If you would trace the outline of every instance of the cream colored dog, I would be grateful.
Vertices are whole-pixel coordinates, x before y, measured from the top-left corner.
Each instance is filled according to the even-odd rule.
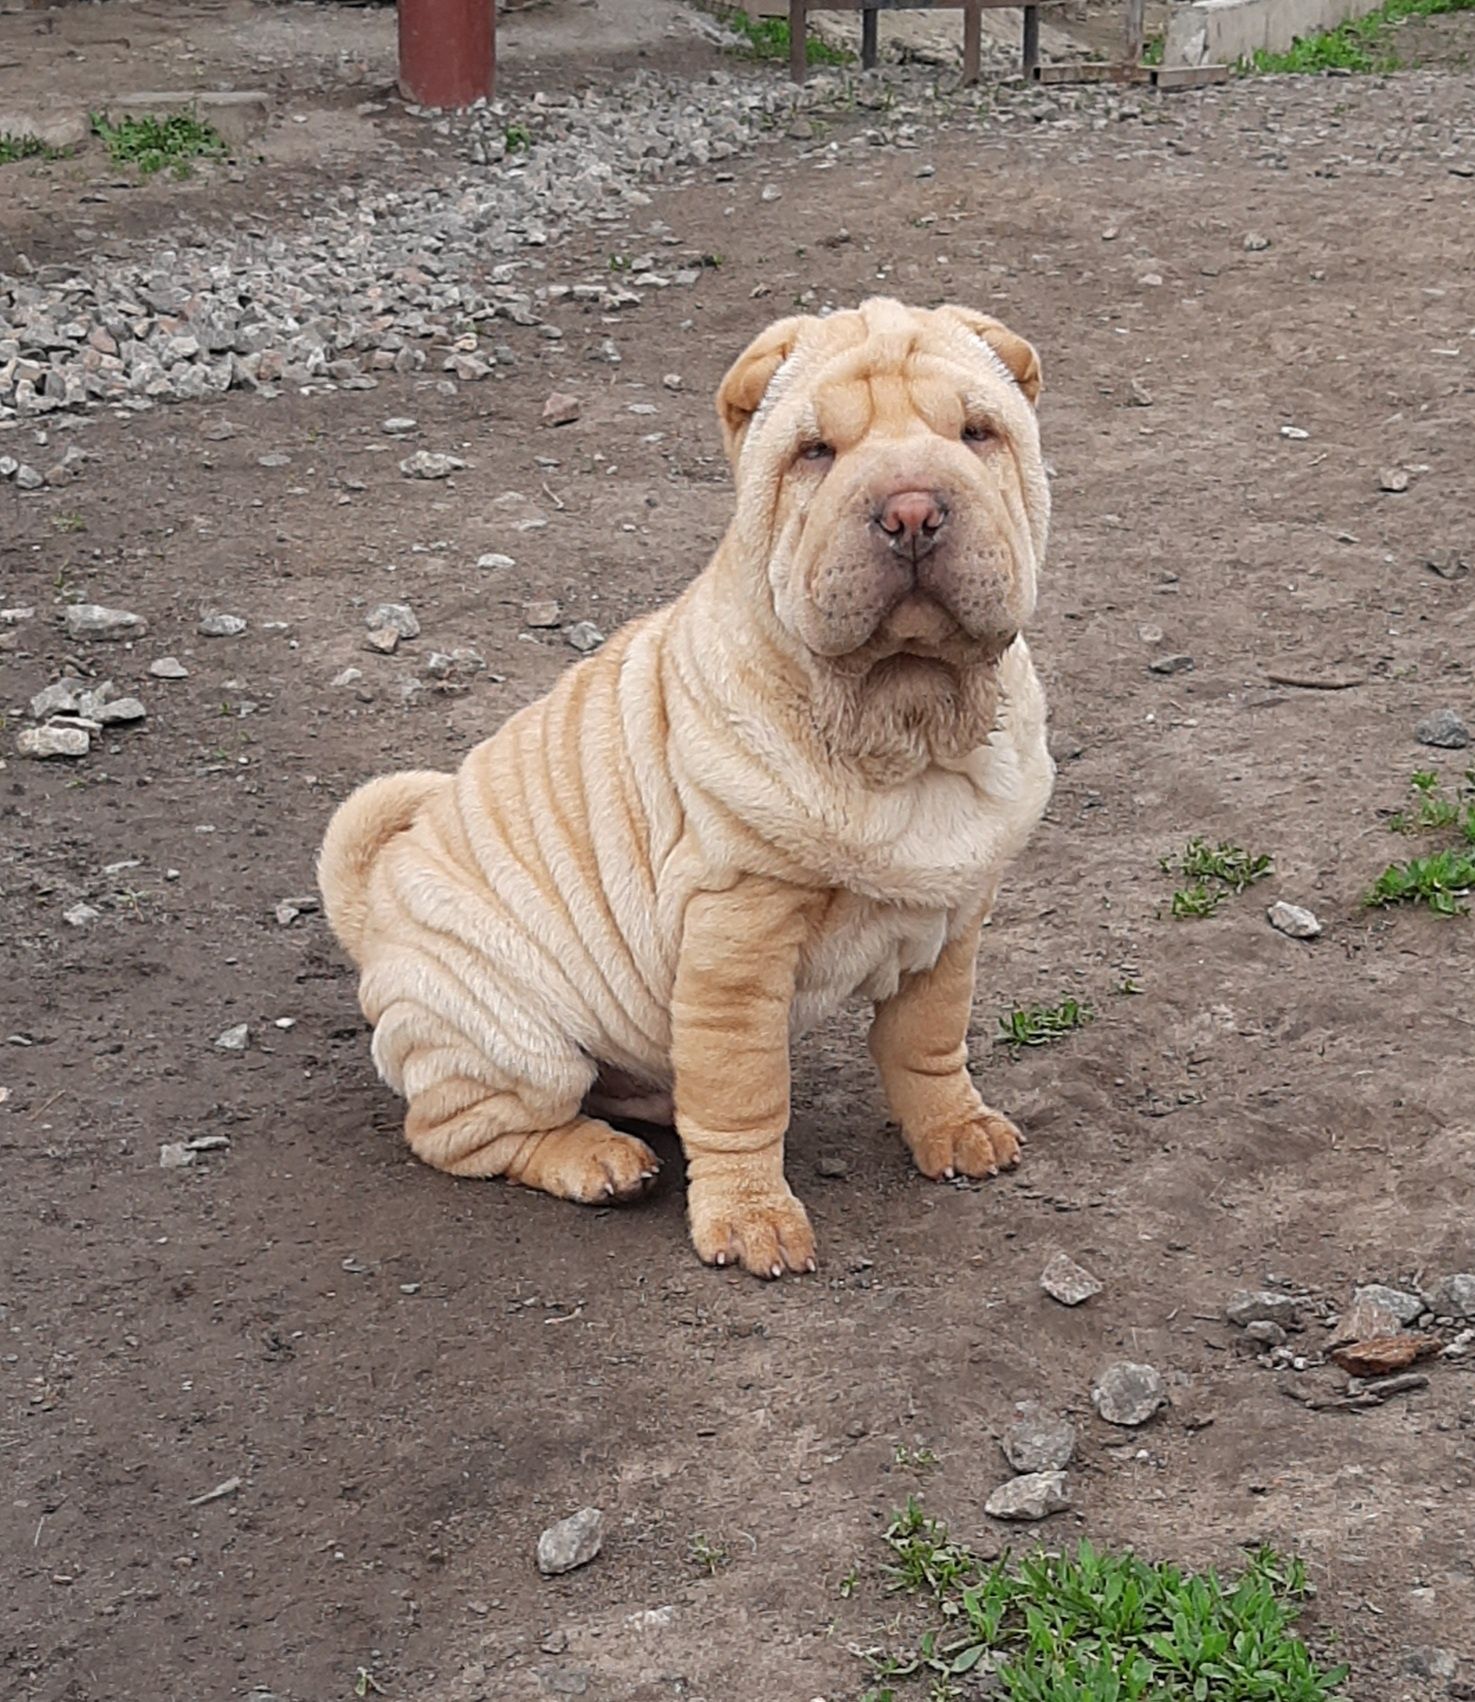
[[[1049,502],[1034,409],[1041,378],[1035,350],[994,320],[958,307],[921,312],[881,298],[828,318],[792,317],[766,330],[725,376],[717,405],[736,479],[737,512],[713,560],[675,603],[631,624],[468,754],[458,773],[397,773],[362,786],[334,815],[319,874],[331,924],[358,966],[378,1071],[408,1102],[406,1137],[421,1159],[457,1175],[503,1178],[596,1205],[643,1193],[658,1168],[650,1147],[590,1113],[669,1121],[671,1104],[686,1159],[690,1231],[701,1258],[769,1276],[815,1269],[813,1231],[783,1172],[791,1040],[856,993],[875,1004],[871,1046],[891,1109],[927,1177],[986,1176],[1018,1161],[1018,1131],[974,1090],[965,1049],[979,933],[1002,873],[1041,817],[1052,785],[1043,696],[1024,641],[1046,538]]]

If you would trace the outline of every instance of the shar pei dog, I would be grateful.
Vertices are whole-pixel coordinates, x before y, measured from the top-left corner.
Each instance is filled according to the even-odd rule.
[[[959,306],[920,311],[878,298],[828,317],[790,317],[764,331],[725,375],[716,403],[736,486],[735,515],[715,555],[675,602],[633,622],[468,753],[456,773],[402,772],[370,781],[341,804],[327,831],[319,871],[329,921],[356,965],[378,1072],[407,1102],[406,1139],[422,1160],[460,1177],[497,1177],[582,1203],[628,1201],[650,1188],[659,1161],[647,1143],[600,1118],[674,1123],[685,1156],[690,1235],[702,1260],[772,1277],[816,1268],[812,1226],[784,1175],[791,1041],[854,995],[875,1007],[869,1042],[889,1106],[918,1167],[928,1178],[987,1177],[1018,1162],[1019,1131],[981,1099],[966,1066],[976,950],[1003,871],[1042,816],[1052,787],[1043,695],[1022,633],[1033,612],[1050,508],[1035,411],[1042,377],[1034,348],[993,319]]]

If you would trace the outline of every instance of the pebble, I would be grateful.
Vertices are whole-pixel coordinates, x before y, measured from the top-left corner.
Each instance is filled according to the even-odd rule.
[[[1155,658],[1148,664],[1151,672],[1161,675],[1170,675],[1193,670],[1195,666],[1195,659],[1190,654],[1178,653]]]
[[[1383,492],[1396,494],[1405,492],[1409,489],[1410,479],[1408,472],[1400,468],[1390,468],[1382,471],[1379,480],[1379,487]]]
[[[78,727],[47,725],[22,731],[17,738],[17,750],[20,755],[35,759],[73,758],[86,755],[90,747],[90,735],[86,730]]]
[[[988,1516],[1005,1522],[1037,1522],[1055,1513],[1067,1510],[1071,1504],[1065,1474],[1057,1469],[1026,1474],[1008,1481],[990,1494],[985,1504],[985,1511]]]
[[[223,1050],[241,1052],[248,1048],[250,1035],[248,1023],[241,1023],[225,1029],[215,1038],[214,1047]]]
[[[101,911],[95,907],[84,902],[78,902],[63,912],[64,920],[73,927],[82,927],[95,920],[101,915]]]
[[[391,627],[372,628],[367,634],[365,642],[366,647],[380,653],[391,654],[397,649],[400,639],[398,632]]]
[[[1126,401],[1128,406],[1133,406],[1146,408],[1153,405],[1153,395],[1143,382],[1134,377],[1129,383]]]
[[[351,666],[344,669],[331,680],[330,685],[336,688],[343,688],[356,684],[364,678],[363,670]]]
[[[1074,1426],[1064,1417],[1052,1415],[1034,1401],[1020,1405],[1018,1417],[1005,1433],[1001,1442],[1004,1454],[1016,1472],[1026,1474],[1063,1470],[1074,1457],[1077,1439]]]
[[[1251,232],[1246,234],[1243,240],[1243,247],[1246,251],[1255,252],[1267,250],[1271,245],[1270,239],[1257,232]]]
[[[227,637],[238,636],[247,630],[248,622],[242,617],[228,613],[216,611],[204,612],[197,623],[197,631],[201,636],[212,637]]]
[[[399,469],[405,477],[424,480],[437,480],[446,478],[455,472],[465,469],[467,463],[454,455],[421,450],[399,461]]]
[[[123,697],[114,699],[100,706],[97,718],[105,725],[133,723],[146,718],[146,708],[139,699],[131,697]]]
[[[1243,1327],[1253,1322],[1267,1320],[1286,1327],[1298,1322],[1298,1303],[1295,1297],[1278,1291],[1241,1291],[1234,1296],[1225,1309],[1225,1317],[1230,1323]]]
[[[586,1507],[544,1530],[539,1537],[537,1547],[537,1566],[544,1576],[555,1576],[569,1572],[592,1561],[601,1550],[604,1520],[602,1510],[592,1507]]]
[[[1461,1321],[1475,1321],[1475,1273],[1457,1273],[1444,1278],[1432,1288],[1425,1297],[1429,1309],[1438,1316],[1454,1318]]]
[[[1103,1284],[1089,1272],[1062,1252],[1057,1252],[1049,1261],[1040,1276],[1040,1285],[1044,1292],[1063,1305],[1070,1307],[1078,1306],[1102,1291]]]
[[[420,622],[408,605],[401,603],[383,603],[373,608],[365,617],[365,625],[372,633],[389,629],[399,637],[406,639],[415,639],[421,632]]]
[[[1102,1372],[1092,1393],[1093,1406],[1103,1419],[1115,1425],[1134,1428],[1147,1423],[1166,1401],[1166,1391],[1160,1374],[1151,1365],[1129,1362],[1117,1362]]]
[[[417,421],[413,418],[401,416],[395,416],[384,419],[381,430],[387,435],[403,435],[413,431],[417,428]]]
[[[486,667],[485,659],[474,648],[459,648],[449,653],[437,651],[432,652],[426,663],[426,672],[430,677],[444,680],[482,673]]]
[[[1284,900],[1278,900],[1267,909],[1267,916],[1271,926],[1281,933],[1296,939],[1310,939],[1319,936],[1322,931],[1322,924],[1310,909]]]
[[[148,670],[151,676],[162,679],[173,680],[181,680],[189,677],[189,670],[174,656],[164,656],[151,663]]]
[[[1454,1654],[1442,1648],[1431,1646],[1410,1648],[1405,1654],[1401,1664],[1403,1672],[1409,1675],[1447,1682],[1455,1678],[1458,1671],[1458,1660]]]
[[[67,606],[64,612],[64,621],[68,637],[72,638],[111,641],[140,638],[147,633],[147,622],[136,613],[95,604],[75,604]]]
[[[566,642],[576,651],[586,654],[598,649],[605,641],[605,634],[590,621],[581,621],[567,628],[564,634]]]
[[[850,1163],[840,1154],[821,1152],[815,1163],[815,1173],[823,1179],[839,1179],[849,1176],[851,1167]]]
[[[525,626],[535,629],[550,629],[558,626],[561,621],[561,608],[556,600],[536,600],[525,605],[523,617]]]
[[[162,1143],[159,1148],[159,1167],[164,1168],[180,1168],[190,1166],[195,1162],[196,1155],[187,1142]]]
[[[671,372],[662,376],[662,384],[669,391],[680,391],[683,387],[683,376],[678,373]]]
[[[547,397],[542,410],[542,423],[546,426],[555,427],[573,423],[580,418],[582,407],[581,401],[574,395],[564,392],[554,392]]]
[[[511,569],[516,565],[514,559],[502,553],[493,552],[479,555],[476,562],[477,568],[486,571],[503,571]]]
[[[1246,1338],[1253,1342],[1269,1347],[1283,1346],[1287,1339],[1287,1332],[1282,1326],[1268,1319],[1257,1319],[1245,1326],[1244,1333]]]
[[[1415,728],[1415,736],[1419,743],[1435,748],[1452,749],[1464,748],[1470,744],[1469,730],[1463,719],[1453,709],[1443,708],[1420,721]]]

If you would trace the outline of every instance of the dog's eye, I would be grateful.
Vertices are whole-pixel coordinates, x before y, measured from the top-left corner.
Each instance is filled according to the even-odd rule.
[[[987,443],[993,439],[994,434],[986,424],[974,422],[965,425],[962,434],[963,441],[976,445]]]
[[[828,443],[816,442],[804,446],[800,453],[802,459],[813,462],[824,462],[834,459],[834,450]]]

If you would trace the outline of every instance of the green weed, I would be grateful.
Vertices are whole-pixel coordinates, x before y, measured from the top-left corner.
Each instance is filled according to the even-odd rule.
[[[1172,896],[1170,908],[1173,916],[1180,918],[1201,918],[1214,915],[1229,895],[1224,888],[1211,888],[1203,884],[1198,884],[1188,888],[1175,890]]]
[[[1398,68],[1399,60],[1387,38],[1393,27],[1407,19],[1475,9],[1475,0],[1388,0],[1379,9],[1330,30],[1296,40],[1290,49],[1278,54],[1259,49],[1240,68],[1262,74],[1309,74],[1335,70],[1357,73],[1389,72]]]
[[[724,1567],[729,1564],[730,1556],[728,1549],[724,1544],[701,1533],[696,1533],[690,1538],[688,1546],[688,1557],[694,1566],[713,1577]]]
[[[1211,847],[1204,838],[1197,836],[1189,840],[1180,855],[1160,858],[1160,866],[1165,872],[1178,875],[1191,884],[1173,892],[1170,908],[1173,916],[1181,918],[1200,918],[1214,915],[1230,895],[1240,893],[1272,872],[1272,859],[1267,855],[1256,855],[1225,841]]]
[[[753,18],[743,11],[736,9],[723,14],[723,22],[735,33],[744,38],[747,56],[760,60],[788,61],[790,49],[790,33],[788,20],[780,17]],[[849,51],[832,45],[811,33],[806,35],[806,64],[842,65],[854,62],[855,55]]]
[[[1146,66],[1160,66],[1163,61],[1165,46],[1165,35],[1160,32],[1147,38],[1144,44],[1141,57],[1141,63]]]
[[[53,160],[66,157],[66,150],[55,148],[34,136],[0,132],[0,167],[29,159],[40,159]]]
[[[926,1516],[913,1499],[886,1531],[892,1586],[918,1596],[935,1621],[911,1650],[872,1649],[865,1656],[887,1687],[868,1692],[868,1702],[897,1702],[889,1681],[919,1680],[945,1695],[960,1677],[992,1675],[989,1692],[1009,1702],[1322,1702],[1339,1691],[1348,1669],[1322,1666],[1294,1629],[1302,1601],[1309,1593],[1303,1565],[1264,1546],[1250,1554],[1242,1575],[1232,1579],[1212,1570],[1194,1574],[1168,1563],[1152,1564],[1129,1554],[1102,1553],[1084,1541],[1070,1554],[1039,1553],[987,1563],[949,1539],[945,1525]]]
[[[1401,904],[1422,904],[1441,915],[1465,914],[1467,906],[1460,901],[1475,889],[1475,768],[1466,771],[1458,788],[1448,788],[1435,771],[1416,771],[1410,779],[1416,802],[1412,812],[1399,812],[1390,818],[1390,829],[1407,834],[1454,829],[1463,843],[1389,865],[1379,876],[1363,899],[1367,907],[1388,907]]]
[[[1073,998],[1066,997],[1054,1006],[1035,1005],[1014,1008],[1000,1016],[996,1043],[1019,1047],[1038,1047],[1056,1040],[1094,1020],[1095,1013],[1090,1007]]]
[[[904,1444],[897,1444],[894,1450],[894,1462],[897,1466],[919,1472],[929,1472],[937,1468],[940,1463],[938,1456],[930,1447],[909,1447]]]
[[[191,175],[193,159],[224,157],[227,144],[214,128],[191,113],[183,112],[162,117],[125,117],[114,124],[103,114],[92,115],[92,131],[102,139],[114,163],[135,165],[141,174],[147,176],[169,167],[178,179]]]
[[[514,122],[504,128],[504,145],[508,153],[528,152],[532,144],[532,133],[525,124]]]

